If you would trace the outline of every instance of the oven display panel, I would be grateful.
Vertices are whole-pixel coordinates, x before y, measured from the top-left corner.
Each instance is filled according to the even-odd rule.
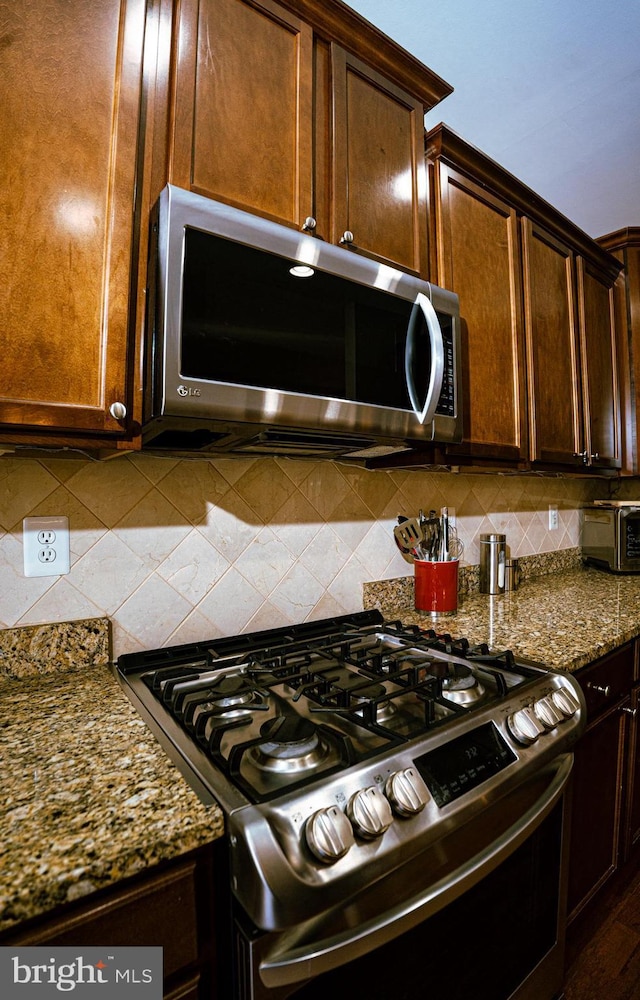
[[[415,765],[428,787],[438,807],[442,807],[479,785],[517,759],[492,723],[490,722],[451,741],[415,760]]]

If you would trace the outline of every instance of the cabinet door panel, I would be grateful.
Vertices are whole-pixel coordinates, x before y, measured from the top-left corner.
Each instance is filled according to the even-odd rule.
[[[625,715],[617,708],[587,730],[575,749],[573,805],[568,896],[568,913],[574,916],[615,870],[618,864],[622,773],[625,738]]]
[[[355,247],[420,274],[426,272],[426,167],[424,159],[424,106],[338,46],[332,45],[334,143],[334,203],[332,240],[338,242],[346,230],[353,233]]]
[[[528,220],[523,219],[523,236],[525,303],[525,323],[528,353],[531,458],[533,462],[576,465],[580,463],[582,417],[579,374],[574,255],[571,249]]]
[[[190,0],[181,6],[171,180],[177,185],[232,203],[286,223],[300,225],[312,209],[311,187],[312,167],[312,28],[270,0],[251,3],[240,0]]]
[[[581,308],[580,313],[582,359],[582,375],[584,386],[585,410],[585,445],[592,464],[598,467],[619,468],[621,464],[619,413],[619,393],[617,379],[613,294],[613,287],[580,259],[578,270]]]
[[[0,295],[2,363],[0,422],[18,427],[124,434],[108,412],[111,402],[126,399],[128,316],[137,135],[145,9],[144,0],[68,0],[64,3],[11,0],[0,5],[5,44],[0,72],[3,182],[0,192],[0,256],[3,279]]]
[[[464,454],[499,459],[524,460],[527,454],[524,402],[524,368],[518,223],[515,211],[463,175],[442,163],[435,166],[437,227],[437,282],[456,292],[460,300],[465,390],[465,427],[463,444],[446,449],[453,455]]]

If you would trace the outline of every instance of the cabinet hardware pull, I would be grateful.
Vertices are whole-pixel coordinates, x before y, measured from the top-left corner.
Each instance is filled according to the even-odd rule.
[[[122,421],[126,418],[127,412],[126,406],[121,402],[117,401],[112,403],[109,409],[109,412],[113,419],[118,421]]]
[[[628,706],[622,706],[621,711],[627,714],[633,718],[637,717],[637,708],[632,708]]]
[[[587,682],[586,687],[591,690],[600,694],[606,697],[610,697],[611,689],[610,685],[601,685],[591,682]]]
[[[587,465],[589,462],[589,457],[588,452],[585,448],[585,450],[581,452],[574,452],[572,457],[582,460],[583,464]]]
[[[311,232],[315,230],[317,225],[317,221],[314,217],[308,216],[305,220],[301,227],[302,231],[306,231]]]
[[[348,230],[346,230],[340,239],[340,244],[352,244],[354,241],[354,236],[352,232]]]

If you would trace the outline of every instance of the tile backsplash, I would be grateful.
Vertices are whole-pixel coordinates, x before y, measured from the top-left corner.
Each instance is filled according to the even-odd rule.
[[[521,557],[579,545],[579,508],[583,502],[609,494],[605,481],[535,476],[454,474],[446,471],[369,471],[346,464],[269,458],[190,460],[169,459],[137,454],[101,462],[63,458],[0,458],[0,627],[104,617],[112,620],[114,654],[280,625],[361,610],[363,583],[409,576],[412,570],[395,547],[392,529],[399,513],[410,515],[445,505],[455,509],[458,533],[464,544],[463,564],[479,563],[479,534],[490,531],[505,532],[512,556]],[[34,515],[67,515],[70,523],[71,565],[69,575],[25,578],[23,570],[22,519]],[[553,502],[559,509],[559,529],[548,530],[548,507]]]

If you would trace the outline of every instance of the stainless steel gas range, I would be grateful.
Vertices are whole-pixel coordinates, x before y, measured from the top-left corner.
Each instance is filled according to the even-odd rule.
[[[572,677],[463,640],[390,621],[372,611],[325,621],[121,656],[116,667],[126,692],[204,801],[217,801],[224,811],[228,836],[230,889],[234,904],[233,993],[240,1000],[277,1000],[290,996],[306,1000],[346,986],[351,978],[370,1000],[416,996],[428,964],[429,997],[552,1000],[561,989],[566,877],[567,792],[574,744],[585,726],[585,706],[580,687]],[[470,961],[445,963],[453,929],[479,942]],[[495,920],[507,920],[512,958],[495,965]],[[443,960],[449,972],[440,980]]]

